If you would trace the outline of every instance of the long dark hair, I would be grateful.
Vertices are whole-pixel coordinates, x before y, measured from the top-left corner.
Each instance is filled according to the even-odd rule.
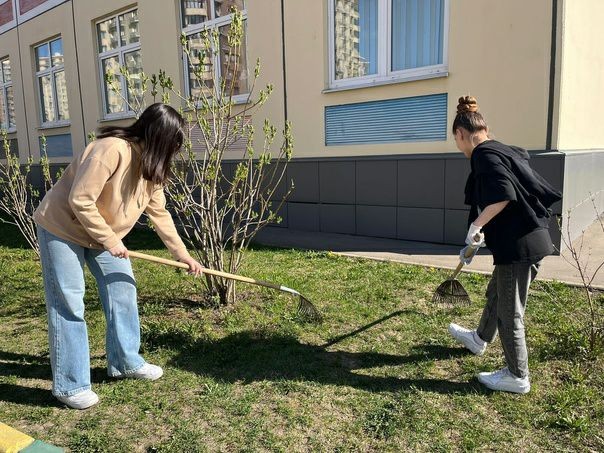
[[[120,138],[140,146],[142,150],[139,162],[140,175],[145,179],[157,184],[162,184],[170,177],[170,165],[173,157],[182,145],[184,140],[184,119],[175,109],[168,105],[161,103],[156,103],[147,107],[135,123],[128,127],[108,126],[100,128],[97,138],[114,137]]]

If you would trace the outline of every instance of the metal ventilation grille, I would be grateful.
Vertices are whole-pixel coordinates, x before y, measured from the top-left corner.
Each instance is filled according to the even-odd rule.
[[[445,141],[447,128],[447,93],[439,94],[333,106],[325,107],[325,140],[327,146],[334,145],[436,141]]]

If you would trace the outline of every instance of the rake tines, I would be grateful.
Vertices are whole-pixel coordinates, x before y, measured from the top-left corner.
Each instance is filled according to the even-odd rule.
[[[298,310],[298,315],[312,322],[318,323],[322,322],[323,318],[321,314],[311,301],[306,298],[300,294],[297,312]]]
[[[432,302],[447,305],[470,305],[471,301],[467,292],[461,283],[452,277],[441,284],[436,290],[433,296]]]

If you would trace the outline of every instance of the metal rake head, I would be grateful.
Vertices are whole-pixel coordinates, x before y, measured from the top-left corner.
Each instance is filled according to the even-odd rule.
[[[461,283],[455,279],[448,279],[437,288],[432,299],[433,302],[445,305],[470,305],[471,301],[467,292]]]
[[[322,315],[310,300],[299,294],[299,300],[298,307],[297,311],[299,316],[312,322],[317,323],[321,323],[323,319]]]

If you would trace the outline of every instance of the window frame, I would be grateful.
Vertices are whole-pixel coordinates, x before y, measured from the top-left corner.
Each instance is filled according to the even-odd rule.
[[[56,36],[45,41],[33,46],[34,64],[36,86],[36,90],[38,94],[39,118],[40,128],[52,128],[69,126],[72,119],[49,121],[44,122],[44,115],[43,96],[40,85],[40,79],[45,76],[50,76],[53,98],[52,106],[55,115],[55,119],[59,117],[58,101],[55,78],[56,73],[61,72],[65,73],[65,65],[64,63],[65,55],[62,36]],[[37,71],[38,63],[38,59],[36,50],[44,45],[48,45],[49,51],[49,68],[42,71]],[[63,50],[63,65],[53,66],[52,61],[52,56],[51,43],[61,39],[61,46]]]
[[[103,70],[103,61],[116,56],[118,57],[120,67],[125,66],[125,60],[124,55],[137,50],[141,53],[141,42],[140,33],[138,42],[124,46],[120,46],[121,28],[118,17],[132,12],[136,10],[138,19],[138,7],[134,7],[105,17],[94,22],[94,37],[96,44],[97,59],[98,71],[101,90],[101,102],[102,120],[114,120],[128,118],[132,118],[136,116],[136,112],[131,110],[126,103],[126,110],[115,113],[108,113],[106,110],[106,104],[107,98],[105,90],[106,86],[105,77]],[[118,38],[118,47],[109,51],[101,52],[99,46],[98,24],[112,19],[116,19],[116,30]],[[121,85],[122,95],[127,98],[128,94],[128,89],[126,79],[121,74],[117,74],[121,80]]]
[[[421,67],[410,69],[392,71],[392,0],[378,0],[378,26],[377,73],[365,76],[342,79],[335,79],[335,0],[328,0],[328,28],[328,79],[327,88],[324,92],[375,86],[448,76],[448,50],[449,34],[450,0],[443,0],[443,60],[442,64]]]
[[[184,13],[182,0],[179,0],[179,19],[181,31],[188,39],[191,35],[215,28],[219,28],[223,26],[228,25],[232,22],[232,13],[197,24],[190,25],[187,27],[183,27],[183,21]],[[185,94],[188,98],[191,95],[190,90],[190,71],[188,58],[183,49],[182,54],[183,71]],[[220,56],[220,52],[216,52],[213,63],[214,77],[218,80],[221,73]],[[233,102],[237,104],[241,103],[245,103],[249,101],[249,85],[248,92],[239,94],[232,97]],[[210,17],[215,17],[215,4],[214,0],[207,0],[210,11]],[[244,39],[246,52],[246,67],[249,77],[249,69],[247,55],[247,28],[242,39]],[[244,24],[247,27],[247,6],[244,9],[240,10]]]
[[[12,65],[10,56],[7,56],[0,58],[0,71],[3,71],[0,75],[0,94],[4,99],[4,113],[5,117],[8,121],[6,129],[7,133],[13,133],[17,131],[16,124],[16,114],[15,117],[15,125],[11,127],[10,121],[7,92],[8,88],[13,88],[12,73],[13,75]],[[4,75],[2,65],[2,63],[8,59],[10,65],[11,75],[11,82],[4,82]],[[14,102],[14,89],[13,91],[13,104]],[[0,128],[2,128],[3,124],[0,124]]]

